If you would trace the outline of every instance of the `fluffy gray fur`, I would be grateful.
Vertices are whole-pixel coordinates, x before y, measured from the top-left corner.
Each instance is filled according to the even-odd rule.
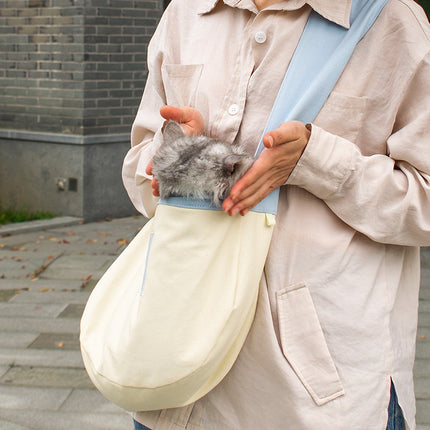
[[[233,186],[244,174],[254,162],[254,158],[238,147],[206,136],[199,136],[189,137],[184,134],[180,125],[170,120],[166,125],[163,132],[163,144],[153,159],[153,173],[159,184],[160,197],[179,196],[200,199],[208,199],[218,206],[229,194]]]

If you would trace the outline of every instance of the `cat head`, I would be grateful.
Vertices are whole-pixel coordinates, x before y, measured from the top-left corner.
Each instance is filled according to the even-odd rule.
[[[201,199],[211,199],[217,206],[227,196],[233,186],[252,164],[254,160],[250,155],[236,146],[205,136],[196,136],[190,137],[185,134],[178,123],[169,120],[163,130],[163,144],[153,160],[153,171],[158,180],[161,198],[176,195]]]

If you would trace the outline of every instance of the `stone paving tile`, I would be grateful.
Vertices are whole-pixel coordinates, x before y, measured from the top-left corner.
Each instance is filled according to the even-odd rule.
[[[430,288],[421,288],[420,293],[420,301],[424,300],[429,301],[430,301]],[[430,285],[430,273],[429,276],[423,280],[422,279],[422,284],[429,285]]]
[[[28,332],[33,331],[41,333],[78,333],[79,331],[80,322],[78,319],[66,318],[57,319],[39,318],[26,318],[28,317],[16,318],[0,317],[0,326],[2,331],[9,332]]]
[[[426,359],[430,359],[430,343],[427,339],[427,338],[423,340],[419,339],[417,340],[416,353],[416,358]]]
[[[108,413],[123,413],[123,410],[105,398],[95,389],[74,389],[70,395],[63,404],[59,410],[69,412],[85,412]]]
[[[429,390],[430,384],[430,375],[427,375],[427,377],[424,377],[416,378],[414,383],[415,387],[415,394],[417,399],[425,399],[430,400],[430,394]]]
[[[55,318],[61,314],[64,310],[67,305],[65,304],[57,305],[59,304],[46,304],[38,303],[40,304],[24,303],[0,303],[0,317],[11,317],[16,318],[21,316],[26,317],[33,318]]]
[[[414,373],[415,378],[424,377],[429,377],[430,375],[430,360],[426,359],[418,359],[418,358],[415,360]]]
[[[48,255],[40,255],[40,254],[17,251],[0,250],[0,277],[3,279],[23,279],[31,277],[33,273],[39,269],[40,267],[49,262]]]
[[[424,313],[425,314],[430,313],[430,301],[428,300],[420,300],[419,307],[420,312]]]
[[[43,333],[38,335],[30,345],[28,345],[28,348],[35,349],[52,349],[54,350],[59,348],[62,350],[80,350],[79,334],[71,333]]]
[[[66,402],[72,391],[70,388],[57,388],[25,387],[2,385],[0,391],[0,401],[1,409],[20,410],[57,410]]]
[[[82,284],[82,280],[67,280],[45,279],[41,279],[39,278],[35,280],[27,279],[0,279],[0,291],[5,290],[26,291],[33,292],[37,292],[43,289],[55,291],[63,291],[78,290]]]
[[[0,430],[32,430],[27,427],[21,426],[22,425],[12,423],[12,422],[0,419]]]
[[[8,349],[2,348],[0,351],[0,366],[46,366],[57,367],[84,368],[80,351],[70,350],[64,350],[58,347],[56,350],[36,349]]]
[[[18,411],[14,410],[0,409],[0,419],[12,421],[13,423],[28,427],[34,430],[128,430],[133,430],[132,420],[128,414],[106,414],[70,412],[44,411]]]
[[[421,412],[418,414],[417,412],[417,417],[416,417],[418,425],[419,424],[423,424],[430,425],[430,415],[429,400],[427,399],[417,399],[416,403],[417,407],[417,411]]]
[[[16,291],[12,289],[13,290],[8,289],[10,290],[0,290],[0,302],[6,302],[10,300],[16,293]]]
[[[28,291],[24,291],[20,294],[16,294],[8,301],[11,303],[27,303],[62,304],[84,304],[87,302],[90,295],[88,292],[81,292],[80,289],[75,291],[66,292],[56,291],[50,291],[46,288],[42,288],[42,289],[36,292]]]
[[[0,384],[16,386],[35,387],[72,388],[94,388],[93,385],[84,369],[60,367],[37,367],[33,366],[13,366],[4,374],[0,380]]]
[[[2,377],[10,368],[10,366],[0,366],[0,377]]]
[[[65,309],[60,313],[58,317],[61,318],[75,318],[80,319],[84,310],[85,306],[86,305],[80,304],[69,304],[71,305],[67,305]]]
[[[115,260],[115,256],[93,255],[64,255],[49,266],[43,273],[41,277],[45,279],[83,279],[89,276],[98,279],[100,278],[108,266]]]
[[[38,335],[37,333],[28,333],[24,332],[14,333],[7,333],[2,331],[0,334],[0,348],[25,348],[29,346],[36,339]]]

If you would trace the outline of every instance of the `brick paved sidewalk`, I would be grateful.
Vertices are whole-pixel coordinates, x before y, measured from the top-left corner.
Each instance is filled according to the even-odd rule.
[[[115,220],[63,227],[2,237],[0,228],[0,430],[131,430],[133,426],[129,415],[103,398],[93,387],[84,369],[79,349],[79,324],[82,311],[92,289],[102,274],[144,223],[144,217],[132,217]]]
[[[131,217],[116,220],[63,227],[50,228],[3,237],[0,228],[0,430],[131,430],[133,426],[129,415],[103,398],[93,387],[84,370],[80,354],[78,337],[80,316],[91,291],[102,274],[144,223],[143,217]],[[418,430],[430,430],[430,247],[422,250],[422,282],[415,373]]]

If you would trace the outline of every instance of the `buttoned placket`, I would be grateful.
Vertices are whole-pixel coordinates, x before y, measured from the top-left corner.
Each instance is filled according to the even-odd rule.
[[[232,76],[223,103],[222,108],[217,118],[212,127],[211,134],[221,137],[225,140],[232,143],[235,139],[242,121],[243,114],[245,107],[249,81],[255,67],[255,49],[265,49],[264,45],[267,40],[267,32],[263,29],[258,29],[261,18],[259,14],[253,14],[243,32],[243,37],[240,43],[239,51]]]

